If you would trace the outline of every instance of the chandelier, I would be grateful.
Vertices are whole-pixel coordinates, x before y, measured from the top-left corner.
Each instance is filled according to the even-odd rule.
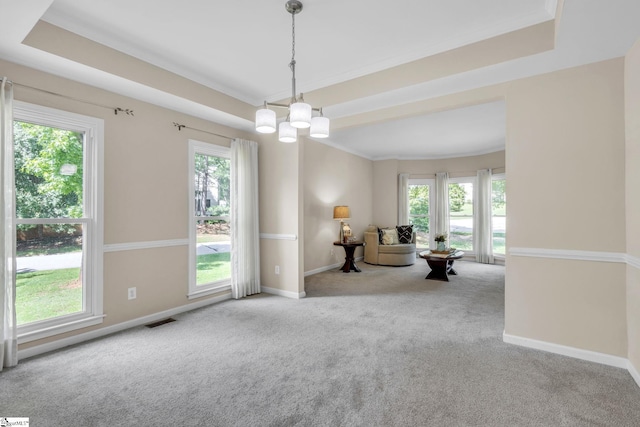
[[[300,96],[296,96],[295,59],[295,15],[302,11],[303,6],[301,2],[297,0],[288,0],[285,5],[286,10],[292,15],[292,58],[289,66],[292,72],[292,96],[289,104],[283,104],[264,102],[263,108],[256,111],[255,127],[257,132],[264,133],[274,133],[276,130],[276,113],[268,107],[288,108],[288,113],[287,118],[279,124],[278,128],[279,132],[279,141],[287,143],[294,143],[297,139],[297,129],[301,129],[310,128],[309,136],[316,138],[327,138],[329,135],[329,119],[323,116],[322,108],[314,108],[309,104],[305,103],[301,92]],[[317,113],[314,117],[314,112]]]

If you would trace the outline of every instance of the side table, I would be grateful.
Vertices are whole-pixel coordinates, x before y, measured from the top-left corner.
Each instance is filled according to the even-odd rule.
[[[352,270],[358,272],[362,271],[356,266],[354,256],[355,249],[360,246],[364,246],[364,242],[357,242],[342,243],[337,241],[333,242],[334,246],[341,246],[344,248],[346,256],[345,257],[345,262],[341,269],[344,273],[348,273]]]

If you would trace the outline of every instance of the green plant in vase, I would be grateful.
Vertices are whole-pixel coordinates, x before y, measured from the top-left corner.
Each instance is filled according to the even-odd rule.
[[[434,239],[437,245],[436,250],[442,252],[446,251],[446,247],[447,233],[438,233],[440,234],[436,234]]]

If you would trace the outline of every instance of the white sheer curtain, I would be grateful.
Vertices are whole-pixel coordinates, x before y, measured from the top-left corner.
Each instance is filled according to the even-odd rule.
[[[476,254],[476,261],[482,263],[494,263],[492,238],[492,221],[491,204],[492,182],[492,175],[490,169],[477,170],[477,182],[474,191],[474,247]]]
[[[408,186],[409,174],[403,173],[398,175],[398,212],[397,225],[409,225],[409,207]]]
[[[258,146],[256,142],[239,139],[234,139],[231,144],[231,262],[232,274],[231,285],[233,298],[237,299],[260,292],[259,214],[258,193]]]
[[[434,247],[434,238],[436,234],[449,233],[449,181],[447,172],[436,173],[435,188],[435,206],[434,225],[431,232],[430,231],[431,237],[430,247]]]
[[[13,152],[13,93],[11,84],[5,76],[1,81],[0,92],[0,151],[2,170],[0,176],[2,183],[0,197],[0,208],[3,214],[2,233],[2,241],[0,261],[2,269],[2,283],[0,287],[0,371],[5,367],[10,367],[17,364],[17,341],[15,299],[15,251],[14,246],[15,238],[14,215],[14,175]]]

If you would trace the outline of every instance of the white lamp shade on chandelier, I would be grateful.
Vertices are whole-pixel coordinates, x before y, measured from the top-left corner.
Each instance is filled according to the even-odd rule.
[[[330,129],[330,121],[327,117],[321,116],[312,117],[308,126],[294,126],[301,122],[291,120],[282,122],[278,125],[275,111],[265,108],[256,111],[256,131],[260,133],[274,133],[278,127],[279,131],[279,140],[283,142],[295,142],[297,137],[296,128],[310,127],[310,131],[309,135],[314,138],[328,138]],[[292,113],[290,117],[295,117]],[[301,103],[291,104],[296,105]],[[310,104],[303,104],[308,106]]]
[[[297,136],[297,129],[288,122],[284,121],[279,124],[279,142],[290,143],[296,142]]]
[[[297,102],[290,105],[290,117],[289,121],[292,126],[299,129],[309,128],[311,124],[312,111],[312,107],[308,104],[303,102]]]
[[[329,137],[330,122],[328,118],[322,116],[312,117],[311,121],[310,136],[316,138],[325,138]]]
[[[288,115],[286,119],[278,125],[279,135],[279,140],[282,142],[291,143],[297,141],[297,129],[302,129],[311,128],[309,135],[315,138],[325,138],[329,137],[330,120],[322,115],[322,108],[313,108],[311,105],[304,102],[302,92],[298,98],[295,91],[296,84],[295,71],[296,67],[295,54],[295,15],[302,11],[303,6],[300,0],[288,0],[285,5],[286,10],[292,15],[292,57],[289,66],[292,72],[292,96],[289,104],[283,104],[264,102],[264,107],[256,111],[255,126],[256,131],[260,133],[272,133],[276,131],[276,126],[277,120],[275,111],[268,109],[271,107],[288,108]],[[319,116],[313,117],[314,111],[318,112]]]
[[[260,133],[271,133],[275,132],[276,128],[276,115],[275,111],[264,108],[256,111],[256,131]]]

